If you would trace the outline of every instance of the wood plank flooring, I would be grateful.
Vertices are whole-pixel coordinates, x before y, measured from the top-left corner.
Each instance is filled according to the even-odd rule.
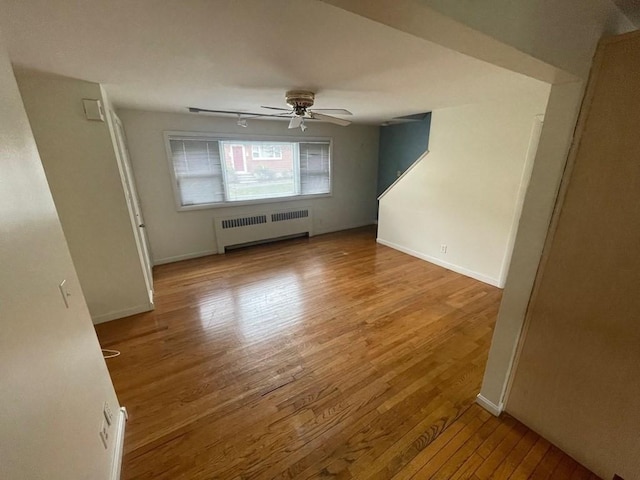
[[[121,350],[121,356],[107,361],[120,401],[129,411],[122,479],[455,479],[598,478],[509,416],[495,418],[473,403],[480,386],[501,294],[500,290],[376,244],[373,228],[362,229],[254,247],[155,268],[156,311],[96,326],[102,347]]]

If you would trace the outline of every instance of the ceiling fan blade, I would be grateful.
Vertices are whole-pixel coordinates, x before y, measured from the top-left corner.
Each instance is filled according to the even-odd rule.
[[[316,111],[308,111],[310,118],[342,126],[349,126],[352,122],[346,120],[315,112]]]
[[[298,116],[293,116],[295,117],[292,117],[288,127],[290,129],[294,129],[300,127],[301,123],[302,125],[303,118]]]
[[[284,114],[264,114],[248,112],[218,110],[206,109],[195,107],[188,107],[189,112],[194,113],[202,113],[200,112],[209,113],[215,113],[237,115],[241,115],[245,118],[272,117],[279,117]]]
[[[261,108],[275,110],[288,111],[292,111],[292,109],[288,108],[273,107],[267,106],[261,106]]]
[[[349,116],[353,115],[351,112],[345,109],[314,109],[310,111],[317,112],[321,112],[322,114],[339,115],[349,115]]]
[[[205,109],[196,107],[188,107],[189,112],[196,113],[205,112],[210,113],[214,113],[233,114],[235,115],[240,114],[244,114],[245,112],[230,111]]]

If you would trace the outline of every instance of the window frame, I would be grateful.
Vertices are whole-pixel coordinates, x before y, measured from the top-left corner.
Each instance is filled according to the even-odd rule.
[[[184,131],[164,131],[163,134],[175,207],[178,212],[185,211],[234,207],[239,206],[289,202],[319,198],[333,197],[333,171],[333,137],[310,137],[294,135],[281,136],[236,134]],[[299,143],[312,143],[316,142],[329,143],[329,193],[298,195],[239,201],[229,201],[192,205],[183,205],[173,163],[173,156],[169,140],[196,140],[222,142],[276,142],[295,143],[295,149],[298,153],[298,162],[294,162],[294,167],[296,174],[295,180],[296,184],[300,183]],[[227,173],[226,168],[222,167],[222,176],[223,186],[226,196],[227,182]],[[221,155],[221,162],[224,161]]]

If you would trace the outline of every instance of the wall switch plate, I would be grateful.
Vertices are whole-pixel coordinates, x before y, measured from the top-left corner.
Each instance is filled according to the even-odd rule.
[[[107,402],[104,403],[103,413],[106,421],[109,426],[111,426],[113,421],[113,414]]]
[[[108,447],[108,438],[109,436],[108,431],[108,427],[105,421],[103,420],[101,429],[99,433],[101,439],[105,449],[109,448]]]
[[[441,244],[440,249],[440,253],[445,253],[446,255],[447,251],[447,245],[445,244]]]

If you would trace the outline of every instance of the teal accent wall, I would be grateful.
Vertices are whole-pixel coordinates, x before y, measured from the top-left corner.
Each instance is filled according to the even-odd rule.
[[[385,126],[380,126],[377,195],[383,193],[398,177],[397,172],[403,173],[427,150],[430,130],[431,113],[428,113],[424,120]]]

